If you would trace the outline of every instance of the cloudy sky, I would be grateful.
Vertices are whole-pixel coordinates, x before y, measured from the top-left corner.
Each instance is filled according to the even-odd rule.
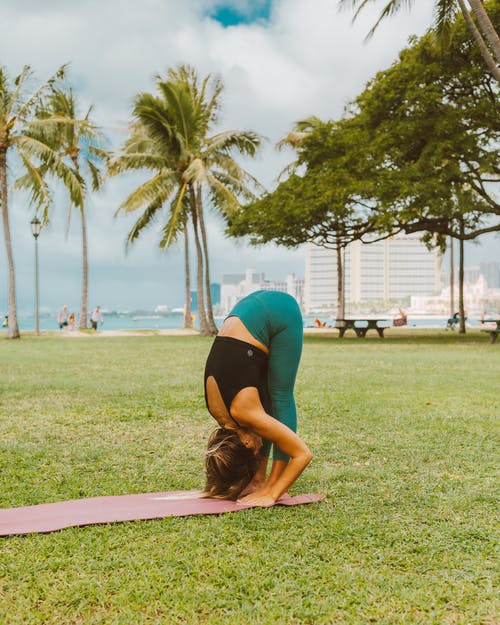
[[[404,12],[382,25],[372,40],[363,42],[378,10],[371,7],[353,26],[350,11],[339,11],[335,0],[102,0],[2,0],[0,11],[0,61],[13,77],[28,63],[39,81],[47,79],[62,63],[70,63],[70,79],[84,109],[92,103],[95,121],[102,127],[113,149],[125,140],[132,98],[139,91],[154,89],[153,76],[181,63],[191,63],[202,76],[212,73],[224,80],[225,88],[219,129],[252,129],[268,137],[258,159],[245,165],[270,190],[278,173],[294,154],[276,153],[273,146],[297,120],[313,114],[325,119],[337,118],[375,72],[390,65],[412,34],[422,35],[432,21],[432,0],[420,0],[410,13]],[[158,251],[158,228],[153,228],[125,255],[124,239],[134,218],[114,217],[115,209],[138,182],[138,177],[126,176],[109,181],[104,190],[89,199],[90,305],[124,309],[151,308],[159,304],[177,306],[183,303],[182,249],[174,248],[167,253]],[[79,309],[81,282],[80,242],[77,214],[66,231],[67,199],[58,193],[50,225],[42,233],[39,240],[42,308],[56,308],[65,302],[73,309]],[[265,246],[257,249],[223,238],[223,224],[213,215],[209,220],[212,279],[219,282],[223,272],[242,272],[248,267],[265,272],[269,279],[283,278],[288,271],[304,276],[304,251]],[[29,223],[33,214],[22,195],[11,196],[11,223],[16,267],[19,310],[28,312],[33,306],[34,245]],[[498,238],[484,238],[482,245],[468,246],[467,265],[494,259]],[[0,245],[0,311],[7,307],[7,280],[3,235]]]

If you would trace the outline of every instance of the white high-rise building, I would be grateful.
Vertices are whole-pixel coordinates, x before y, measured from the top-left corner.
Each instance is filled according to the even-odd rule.
[[[417,234],[399,235],[377,242],[366,244],[356,241],[348,245],[344,253],[345,297],[346,302],[357,303],[372,301],[382,301],[399,300],[412,295],[431,295],[441,291],[440,278],[441,258],[438,250],[429,250],[420,240],[421,235]],[[337,306],[337,252],[311,244],[306,245],[306,262],[304,304],[306,313],[321,310],[335,310]]]
[[[221,284],[221,308],[224,313],[228,313],[240,299],[258,290],[269,290],[285,292],[293,296],[302,308],[303,304],[304,283],[304,279],[298,278],[293,274],[288,274],[285,280],[271,281],[265,279],[265,274],[256,272],[252,269],[247,269],[245,273],[231,274],[223,274]]]

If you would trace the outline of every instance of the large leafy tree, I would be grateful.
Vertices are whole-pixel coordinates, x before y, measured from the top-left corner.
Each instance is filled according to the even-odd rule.
[[[500,39],[493,23],[498,23],[493,17],[491,20],[482,0],[465,0],[435,0],[435,21],[434,26],[440,42],[446,46],[450,39],[450,31],[455,20],[457,13],[461,13],[474,40],[491,74],[500,82],[500,71],[498,67],[500,63]],[[385,5],[373,27],[369,32],[368,37],[372,36],[381,22],[386,18],[391,16],[400,11],[402,7],[412,5],[414,0],[385,0]],[[341,7],[350,6],[355,9],[354,20],[367,5],[376,0],[338,0]],[[495,3],[491,2],[489,7],[493,10]],[[477,22],[478,27],[471,15],[471,10]]]
[[[298,160],[306,166],[303,177],[292,177],[271,194],[240,213],[232,226],[233,234],[250,234],[258,242],[269,240],[290,245],[311,235],[333,234],[343,219],[353,220],[355,236],[362,230],[362,224],[384,236],[402,232],[421,232],[428,244],[443,245],[444,237],[450,236],[461,241],[460,304],[463,331],[463,242],[500,229],[500,209],[493,184],[500,178],[497,147],[500,133],[497,88],[493,78],[482,71],[481,61],[465,30],[464,21],[456,20],[451,47],[443,54],[432,35],[427,35],[402,52],[399,61],[386,71],[379,73],[350,107],[345,118],[313,131],[303,141]]]
[[[12,80],[9,76],[3,65],[0,69],[0,201],[9,275],[8,338],[16,338],[20,336],[17,317],[14,259],[9,220],[9,163],[14,160],[21,169],[22,174],[16,185],[29,191],[31,203],[45,212],[53,200],[47,180],[49,174],[55,175],[67,185],[72,202],[76,205],[82,204],[82,187],[79,179],[49,142],[41,135],[40,130],[43,126],[53,124],[50,116],[41,114],[47,109],[49,98],[58,82],[64,78],[65,68],[60,68],[57,73],[36,89],[30,90],[32,73],[28,65]]]
[[[430,245],[440,245],[443,249],[446,236],[460,240],[459,305],[461,313],[461,331],[465,331],[463,304],[463,242],[500,228],[498,217],[499,205],[492,184],[499,180],[497,148],[500,127],[496,84],[489,74],[484,73],[477,50],[472,44],[461,18],[451,25],[451,45],[445,50],[438,46],[430,33],[401,53],[399,61],[386,71],[379,73],[357,99],[350,112],[364,136],[360,142],[364,147],[356,155],[360,174],[359,195],[371,203],[377,229],[383,232],[422,232],[424,240]]]
[[[92,106],[82,117],[78,116],[76,99],[71,87],[60,87],[53,90],[47,101],[47,106],[38,114],[42,124],[38,127],[39,138],[47,143],[71,169],[81,186],[80,194],[81,202],[75,206],[71,199],[68,211],[68,225],[70,220],[72,207],[76,207],[79,213],[81,222],[82,260],[82,289],[79,327],[84,330],[87,326],[88,308],[88,247],[87,224],[87,189],[98,191],[102,184],[102,164],[107,154],[102,147],[103,136],[91,118]]]
[[[228,232],[234,236],[249,236],[251,244],[258,245],[270,242],[289,247],[294,247],[307,242],[335,250],[337,258],[337,318],[344,318],[344,296],[343,251],[348,244],[374,231],[375,221],[370,201],[359,193],[359,182],[361,175],[358,166],[363,161],[359,156],[359,146],[363,145],[361,132],[355,120],[346,120],[324,123],[315,117],[297,124],[278,146],[289,144],[297,149],[297,158],[292,164],[291,171],[302,171],[301,175],[294,173],[272,192],[265,195],[257,201],[243,207],[229,218]],[[368,190],[365,185],[363,192]]]
[[[483,72],[477,52],[467,36],[462,19],[455,22],[451,46],[444,52],[438,48],[429,34],[401,53],[399,62],[377,76],[357,100],[358,118],[367,132],[366,175],[375,187],[379,223],[385,227],[411,232],[421,231],[429,233],[427,239],[443,243],[445,235],[461,241],[460,250],[459,306],[461,311],[461,331],[465,331],[463,307],[463,241],[474,239],[485,233],[500,230],[500,207],[495,187],[500,179],[497,148],[500,135],[500,113],[495,80]]]
[[[261,140],[254,132],[234,130],[211,134],[216,123],[223,85],[209,76],[200,81],[194,69],[183,65],[177,69],[170,69],[165,77],[156,76],[157,94],[141,93],[135,99],[130,137],[122,150],[110,163],[110,173],[114,175],[125,171],[142,170],[151,172],[152,176],[127,197],[118,210],[128,212],[143,211],[129,234],[128,241],[133,242],[160,213],[163,208],[167,207],[167,217],[163,224],[161,247],[169,247],[182,232],[186,238],[188,224],[192,223],[197,254],[197,270],[198,311],[201,334],[216,333],[210,297],[210,282],[208,248],[204,214],[204,200],[226,216],[239,206],[240,200],[254,198],[252,186],[259,186],[257,181],[236,162],[232,153],[254,156]]]

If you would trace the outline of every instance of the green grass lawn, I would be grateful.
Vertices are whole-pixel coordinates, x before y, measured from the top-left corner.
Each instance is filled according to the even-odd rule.
[[[322,503],[291,508],[254,509],[220,516],[200,516],[75,528],[47,534],[0,538],[0,621],[1,625],[120,624],[324,624],[347,623],[498,624],[499,606],[495,599],[497,531],[495,476],[498,446],[500,345],[490,345],[483,334],[394,333],[395,339],[307,337],[296,391],[300,430],[315,458],[291,492],[326,492],[327,498]],[[204,362],[212,340],[202,338],[161,336],[66,339],[54,336],[25,337],[20,341],[0,341],[0,507],[11,507],[75,498],[203,487],[204,442],[214,425],[204,406],[202,383]]]

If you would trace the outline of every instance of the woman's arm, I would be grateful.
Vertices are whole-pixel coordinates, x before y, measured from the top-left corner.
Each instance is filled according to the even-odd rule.
[[[312,459],[312,455],[305,443],[289,428],[266,413],[261,404],[257,389],[251,387],[241,391],[235,399],[231,407],[231,411],[237,421],[243,426],[248,428],[262,437],[272,442],[291,458],[288,462],[276,467],[275,474],[276,479],[267,482],[263,487],[241,499],[239,503],[264,506],[273,505],[288,489],[296,480]]]

